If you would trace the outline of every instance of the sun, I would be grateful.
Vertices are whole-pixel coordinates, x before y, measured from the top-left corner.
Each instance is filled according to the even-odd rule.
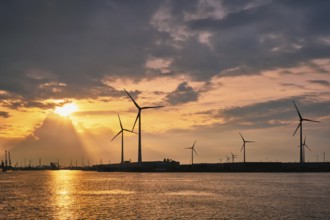
[[[78,108],[76,104],[74,103],[70,103],[66,104],[60,107],[56,107],[55,109],[55,113],[63,117],[67,117],[71,115],[72,113],[76,112]]]

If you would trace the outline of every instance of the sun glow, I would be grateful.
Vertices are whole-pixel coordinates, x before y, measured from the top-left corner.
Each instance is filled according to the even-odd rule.
[[[61,107],[56,107],[55,109],[55,113],[56,113],[61,116],[65,117],[69,116],[73,113],[77,111],[78,108],[76,104],[74,103],[69,103],[67,104],[66,104]]]

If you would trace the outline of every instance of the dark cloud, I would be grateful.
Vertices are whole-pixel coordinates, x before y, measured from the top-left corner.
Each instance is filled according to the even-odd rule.
[[[262,70],[269,69],[294,66],[302,62],[307,62],[311,59],[324,58],[328,58],[330,54],[330,50],[329,45],[321,40],[321,36],[329,36],[329,29],[325,28],[326,23],[324,19],[330,19],[329,15],[324,8],[330,9],[330,4],[327,2],[323,2],[319,5],[312,4],[308,2],[286,1],[275,1],[255,7],[250,8],[246,8],[247,4],[252,3],[246,1],[245,4],[238,3],[234,11],[229,11],[224,17],[220,19],[212,17],[208,17],[189,21],[188,25],[192,30],[207,31],[213,34],[211,38],[211,43],[215,49],[211,54],[218,59],[218,69],[210,68],[209,71],[214,71],[213,74],[220,73],[226,69],[236,67],[245,68],[249,71],[238,72],[238,74],[257,73]],[[225,8],[228,1],[223,3]],[[231,3],[231,10],[234,3]]]
[[[330,111],[330,101],[315,101],[311,102],[309,98],[303,97],[296,97],[291,99],[287,98],[281,99],[258,103],[251,105],[244,106],[240,107],[234,107],[217,111],[211,111],[207,112],[213,117],[217,117],[223,119],[225,124],[233,125],[237,125],[247,127],[261,128],[281,126],[291,124],[293,120],[298,120],[298,116],[293,103],[293,99],[294,99],[303,117],[312,119],[317,120],[320,118],[328,115]]]
[[[5,118],[9,118],[10,116],[10,114],[8,112],[0,111],[0,117]]]
[[[30,108],[37,107],[35,108],[46,109],[50,109],[54,108],[63,104],[47,103],[45,103],[40,100],[41,101],[27,100],[29,101],[21,100],[8,100],[0,102],[2,106],[9,108],[14,109]]]
[[[0,88],[11,93],[20,95],[25,98],[61,98],[65,97],[78,98],[101,96],[105,94],[111,96],[113,89],[102,83],[102,78],[108,74],[115,76],[142,74],[147,53],[140,53],[148,47],[152,33],[147,24],[152,16],[153,8],[159,3],[145,2],[148,7],[133,1],[126,2],[112,1],[102,1],[96,2],[84,1],[32,1],[27,4],[19,1],[0,2],[1,18],[0,24],[1,30],[0,44],[2,49],[0,55],[2,61],[0,72],[2,77]]]
[[[162,71],[146,67],[146,63],[150,57],[171,60],[166,69],[167,73],[172,75],[185,73],[190,75],[192,79],[208,82],[211,77],[218,75],[258,74],[260,71],[293,66],[308,62],[317,71],[327,72],[318,66],[312,65],[310,60],[330,57],[330,46],[328,42],[330,31],[327,22],[330,18],[330,1],[321,1],[316,4],[310,1],[158,1],[149,0],[139,1],[86,1],[50,1],[34,0],[27,2],[13,0],[0,2],[0,58],[1,62],[0,69],[1,78],[0,89],[15,97],[19,97],[22,101],[34,103],[47,98],[95,98],[103,96],[116,97],[126,95],[111,86],[111,82],[105,84],[104,79],[108,77],[115,79],[119,77],[131,78],[135,80],[162,76]]]
[[[308,82],[321,85],[325,86],[330,87],[330,82],[326,80],[309,80]]]
[[[187,82],[182,82],[184,83],[179,84],[177,88],[166,96],[166,101],[174,105],[181,104],[198,100],[199,93],[196,91],[190,86],[189,86]]]

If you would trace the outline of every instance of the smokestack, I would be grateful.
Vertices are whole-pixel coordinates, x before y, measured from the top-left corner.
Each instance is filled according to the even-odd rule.
[[[5,150],[5,164],[6,168],[8,165],[7,154],[7,150]]]
[[[11,158],[9,150],[8,153],[8,157],[9,163],[9,167],[11,167]]]

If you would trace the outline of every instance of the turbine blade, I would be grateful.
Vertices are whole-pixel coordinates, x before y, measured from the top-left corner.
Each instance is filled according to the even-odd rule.
[[[244,141],[247,143],[255,143],[255,141]]]
[[[148,107],[143,107],[140,109],[146,109],[157,108],[161,108],[166,106],[146,106]]]
[[[120,117],[119,113],[118,116],[120,124],[121,129],[123,129],[122,123]]]
[[[197,140],[195,140],[195,141],[191,148],[193,149],[195,145]]]
[[[198,156],[198,155],[195,149],[193,148],[194,153]]]
[[[240,132],[239,133],[243,141],[244,143],[245,141],[245,140]]]
[[[303,119],[301,120],[306,121],[319,123],[321,122],[319,121],[307,119]]]
[[[131,99],[137,108],[140,109],[140,107],[129,93],[124,89],[124,90]]]
[[[140,116],[140,109],[135,120],[132,130],[133,131],[135,127],[137,121]]]
[[[244,146],[244,144],[243,144],[241,149],[240,152],[243,150]]]
[[[123,130],[120,131],[113,137],[111,141],[113,141],[122,131]]]
[[[293,137],[296,133],[298,129],[301,125],[301,122],[300,122],[297,127],[293,135]]]
[[[307,144],[306,143],[306,133],[305,135],[303,145]]]
[[[308,148],[309,151],[311,151],[309,147],[305,144],[303,145],[307,148]]]
[[[294,100],[293,99],[293,103],[296,109],[300,119],[303,119],[296,105]]]

